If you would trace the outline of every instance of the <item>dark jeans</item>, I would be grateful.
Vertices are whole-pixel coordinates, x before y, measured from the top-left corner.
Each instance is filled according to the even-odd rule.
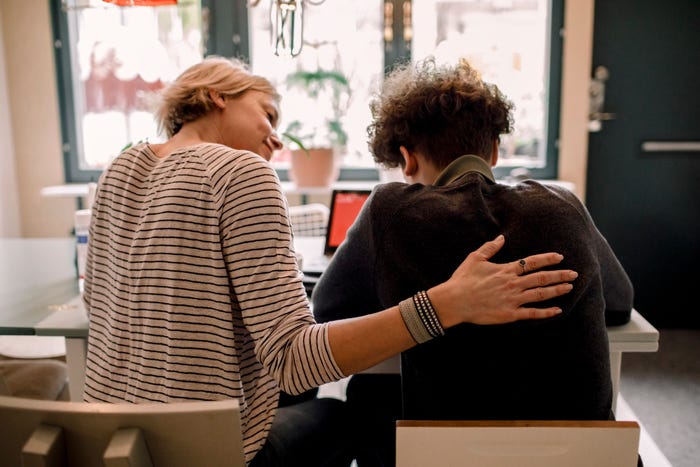
[[[292,395],[285,392],[281,390],[279,397],[278,407],[284,407],[292,405],[314,399],[317,397],[319,389],[314,387],[313,389],[309,390],[298,395]]]
[[[357,445],[355,455],[358,467],[395,467],[396,431],[396,420],[401,418],[401,380],[399,374],[356,374],[350,379],[346,392],[346,403],[356,429],[356,441]]]
[[[345,402],[331,398],[313,399],[279,408],[265,444],[248,466],[252,467],[317,466],[332,467],[349,466],[352,460],[351,447],[352,430],[348,418]]]

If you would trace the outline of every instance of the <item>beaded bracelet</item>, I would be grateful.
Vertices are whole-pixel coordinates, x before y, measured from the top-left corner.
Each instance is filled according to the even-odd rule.
[[[419,291],[413,298],[415,304],[422,322],[432,337],[436,337],[444,335],[444,330],[428,297],[427,292],[423,291]]]
[[[430,301],[425,291],[421,291],[412,297],[405,300],[399,303],[399,309],[403,320],[409,332],[415,341],[420,344],[438,336],[444,335],[444,330]]]

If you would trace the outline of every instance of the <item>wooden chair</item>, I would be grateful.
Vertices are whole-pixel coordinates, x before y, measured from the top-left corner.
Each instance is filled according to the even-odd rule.
[[[245,466],[238,402],[234,399],[218,401],[172,403],[126,404],[84,403],[40,400],[0,396],[0,464],[10,466],[101,466],[112,467],[123,466],[138,467]]]
[[[418,421],[398,420],[397,425],[397,467],[447,466],[512,467],[637,467],[640,430],[638,423],[631,421]]]

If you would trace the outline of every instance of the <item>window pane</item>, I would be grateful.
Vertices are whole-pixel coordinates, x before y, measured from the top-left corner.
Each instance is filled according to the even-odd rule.
[[[202,59],[201,17],[199,1],[181,2],[176,6],[144,7],[119,7],[97,0],[81,0],[68,7],[68,25],[70,34],[71,62],[79,163],[80,170],[98,170],[104,168],[125,145],[144,139],[161,142],[150,110],[153,94],[187,67]]]
[[[302,127],[294,131],[295,135],[315,134],[316,138],[304,139],[307,144],[321,143],[327,137],[328,131],[326,120],[340,110],[340,122],[347,135],[347,144],[341,149],[344,167],[369,167],[374,165],[368,150],[366,129],[370,121],[369,101],[372,92],[377,90],[383,77],[384,56],[382,30],[382,0],[333,0],[317,5],[304,1],[303,18],[303,45],[301,53],[296,57],[276,56],[271,41],[270,2],[263,2],[249,11],[251,65],[254,72],[269,78],[282,94],[280,131],[285,131],[293,121],[301,121]],[[322,90],[317,98],[309,98],[308,93],[298,87],[287,83],[288,75],[298,71],[317,72],[318,70],[339,72],[349,81],[350,95],[341,95],[334,110],[332,91]],[[289,166],[283,155],[274,159],[272,163],[281,168]]]
[[[465,57],[479,70],[486,81],[496,84],[515,105],[514,113],[515,127],[513,134],[502,138],[498,166],[544,167],[546,162],[547,94],[549,53],[547,42],[549,27],[549,0],[472,0],[454,1],[420,0],[413,3],[414,32],[412,53],[413,61],[433,55],[438,62],[455,64],[460,57]]]

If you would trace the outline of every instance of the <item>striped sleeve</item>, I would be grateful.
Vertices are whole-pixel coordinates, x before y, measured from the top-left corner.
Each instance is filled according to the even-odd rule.
[[[295,260],[286,202],[276,174],[266,161],[253,153],[232,161],[222,161],[222,166],[212,166],[213,193],[219,200],[221,214],[220,223],[223,253],[235,299],[241,307],[244,324],[254,340],[256,355],[284,391],[295,394],[344,376],[333,359],[328,339],[327,325],[316,324],[310,312],[308,301]],[[228,167],[232,162],[237,167]]]

